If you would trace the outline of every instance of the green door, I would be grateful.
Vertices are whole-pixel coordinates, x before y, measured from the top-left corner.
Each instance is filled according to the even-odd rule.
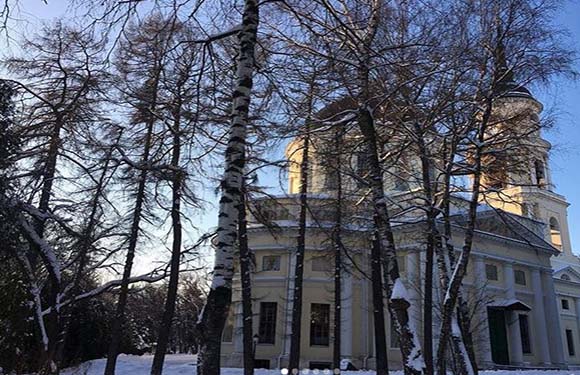
[[[504,310],[488,308],[488,319],[490,335],[490,339],[492,355],[492,359],[494,363],[502,365],[509,365],[509,353],[506,328],[505,314]]]

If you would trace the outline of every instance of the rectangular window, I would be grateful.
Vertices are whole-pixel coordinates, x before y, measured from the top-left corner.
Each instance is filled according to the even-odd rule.
[[[315,303],[311,305],[311,312],[310,335],[310,346],[329,346],[330,314],[330,304],[319,304]]]
[[[275,344],[276,325],[277,313],[277,302],[260,302],[260,311],[258,339],[259,343],[271,344]]]
[[[569,356],[574,356],[575,354],[575,350],[573,338],[573,334],[572,330],[566,329],[566,336],[568,351]]]
[[[316,258],[312,258],[312,271],[321,272],[330,272],[331,270],[331,261],[328,259],[324,257],[314,257]]]
[[[529,327],[528,316],[524,314],[520,314],[519,317],[519,323],[521,336],[522,350],[524,354],[531,354],[531,344]]]
[[[259,369],[270,369],[270,360],[262,359],[254,359],[254,368]]]
[[[390,347],[393,348],[400,348],[400,340],[398,331],[397,331],[395,319],[391,316],[390,321]]]
[[[486,276],[487,280],[491,280],[496,281],[498,280],[498,270],[496,266],[491,264],[486,264],[485,266]]]
[[[222,342],[226,342],[229,343],[233,342],[234,324],[234,316],[233,309],[229,311],[225,326],[222,335]]]
[[[516,284],[525,286],[526,284],[526,276],[524,271],[520,270],[515,270],[514,273],[515,282]]]
[[[279,271],[280,269],[281,257],[279,256],[264,256],[262,259],[262,271]]]
[[[569,310],[569,301],[566,299],[562,299],[561,301],[561,305],[563,310]]]

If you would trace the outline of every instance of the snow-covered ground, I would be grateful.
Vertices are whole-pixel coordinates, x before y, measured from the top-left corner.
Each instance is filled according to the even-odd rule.
[[[140,356],[134,356],[120,355],[118,361],[116,375],[148,375],[149,373],[152,360],[152,356],[148,355]],[[195,375],[195,356],[189,355],[167,355],[164,368],[164,375]],[[60,374],[67,375],[103,375],[106,360],[104,358],[84,363],[78,367],[65,370]],[[580,375],[580,370],[570,370],[566,371],[484,371],[479,374],[492,375]],[[242,369],[232,368],[222,368],[222,375],[243,375]],[[302,371],[300,375],[322,375],[331,374],[331,371],[311,370]],[[256,370],[255,375],[281,375],[281,370]],[[348,375],[374,375],[374,371],[348,371],[342,373]],[[395,375],[403,375],[398,371],[389,373]]]

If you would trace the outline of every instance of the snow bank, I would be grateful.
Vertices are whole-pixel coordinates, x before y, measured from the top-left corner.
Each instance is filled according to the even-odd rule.
[[[153,356],[150,355],[136,356],[120,355],[117,364],[116,375],[149,375]],[[167,355],[164,368],[164,375],[195,375],[195,356],[191,355]],[[84,363],[76,368],[70,368],[61,372],[62,375],[102,375],[104,371],[106,361],[104,358]],[[527,370],[525,371],[484,371],[479,373],[483,375],[580,375],[580,370],[550,371]],[[224,375],[243,375],[243,370],[239,368],[223,368],[221,374]],[[255,375],[281,375],[281,370],[266,370],[260,369],[255,371]],[[348,375],[375,375],[375,371],[343,371],[342,373]],[[329,375],[332,373],[327,370],[313,370],[308,372],[301,372],[300,374],[309,375]],[[402,371],[391,371],[390,375],[402,375]]]

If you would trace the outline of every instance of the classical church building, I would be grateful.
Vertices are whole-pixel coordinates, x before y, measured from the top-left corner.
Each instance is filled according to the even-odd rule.
[[[540,135],[539,118],[542,106],[527,89],[516,84],[509,73],[503,81],[505,95],[497,100],[496,114],[509,117],[510,111],[526,115],[516,118],[522,129],[530,129],[525,138],[533,152],[527,152],[516,168],[488,168],[481,183],[494,188],[483,196],[478,216],[472,254],[462,291],[473,313],[471,325],[477,362],[483,368],[580,368],[580,260],[572,252],[567,215],[568,201],[555,191],[549,168],[550,144]],[[260,224],[258,220],[250,220],[248,231],[249,245],[255,255],[255,271],[252,277],[256,367],[273,369],[288,367],[298,227],[301,144],[297,139],[286,148],[287,157],[292,161],[289,173],[288,194],[280,197],[257,199],[252,202],[262,222],[266,219],[277,228]],[[329,239],[333,224],[333,204],[336,200],[336,177],[329,172],[325,161],[313,147],[309,172],[309,207],[307,220],[301,343],[301,367],[315,369],[331,368],[333,355],[334,290],[332,246]],[[358,369],[375,369],[375,362],[371,281],[369,277],[372,222],[368,219],[371,209],[353,205],[344,207],[343,245],[348,249],[341,275],[340,333],[340,357]],[[401,211],[400,218],[393,225],[400,269],[412,303],[410,316],[421,327],[425,267],[424,224],[416,220],[405,221],[405,210],[396,205],[395,216]],[[238,277],[235,282],[232,310],[222,338],[222,364],[227,367],[242,367],[242,333],[241,300]],[[385,185],[390,201],[403,203],[418,187],[402,178],[399,172],[385,176]],[[453,196],[454,220],[452,242],[456,249],[461,249],[468,203],[464,195]],[[389,366],[393,369],[402,368],[397,334],[387,308],[385,310]],[[438,339],[439,318],[434,314],[434,344]],[[434,304],[439,302],[442,294],[435,281]],[[363,160],[353,160],[353,168],[362,167]]]

